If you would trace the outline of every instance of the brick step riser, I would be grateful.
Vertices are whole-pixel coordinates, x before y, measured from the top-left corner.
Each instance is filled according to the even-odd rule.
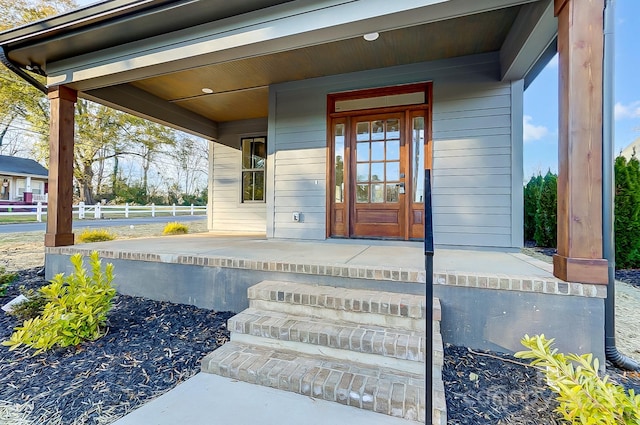
[[[311,344],[318,346],[371,354],[411,361],[425,362],[426,334],[411,331],[401,332],[396,329],[390,330],[357,325],[347,326],[341,323],[329,321],[323,322],[315,321],[311,322],[304,318],[272,312],[266,313],[256,310],[249,309],[229,319],[227,328],[232,332],[277,340]]]
[[[305,284],[298,284],[291,282],[265,281],[248,289],[248,299],[253,300],[260,300],[322,308],[332,310],[370,313],[421,319],[425,319],[425,296],[393,293],[378,291],[371,291],[329,287]],[[434,303],[434,320],[440,320],[441,313],[439,303]]]
[[[368,313],[330,309],[319,307],[261,300],[250,299],[250,308],[268,311],[272,311],[284,313],[302,317],[310,317],[318,319],[325,319],[363,325],[367,325],[420,332],[424,333],[426,330],[424,319],[416,319],[407,317],[386,315],[373,313]]]
[[[337,363],[332,367],[325,367],[319,362],[311,362],[294,356],[288,357],[280,352],[280,359],[272,354],[266,358],[257,354],[250,348],[241,349],[242,344],[231,346],[236,343],[229,343],[205,357],[202,363],[203,372],[213,373],[233,379],[284,390],[394,416],[416,421],[425,422],[425,391],[423,378],[399,378],[391,369],[374,377],[371,371],[358,366],[348,366]]]
[[[408,373],[417,374],[424,374],[425,370],[425,363],[383,356],[375,354],[365,353],[355,351],[315,345],[307,343],[292,341],[286,341],[245,334],[239,334],[231,332],[231,340],[237,343],[256,346],[276,350],[294,351],[309,356],[321,356],[334,359],[340,362],[352,362],[374,367],[382,367]],[[434,374],[441,376],[442,364],[437,364],[434,357]]]

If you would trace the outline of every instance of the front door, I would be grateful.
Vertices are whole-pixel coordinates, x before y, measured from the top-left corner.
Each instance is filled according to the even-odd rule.
[[[351,163],[350,184],[351,189],[350,202],[352,213],[351,237],[374,237],[400,239],[406,239],[404,221],[406,207],[405,176],[406,153],[403,114],[396,113],[380,115],[358,116],[351,118],[351,133],[350,137]]]
[[[328,210],[328,236],[335,237],[396,239],[404,240],[422,239],[424,226],[423,182],[425,168],[431,168],[429,83],[399,87],[404,93],[395,96],[394,88],[384,89],[380,97],[375,89],[364,92],[365,100],[358,98],[359,93],[349,92],[345,101],[338,94],[330,96],[330,168],[328,177],[329,191]],[[368,107],[377,105],[382,95],[388,106],[380,107]],[[407,105],[398,104],[389,106],[389,98],[398,102],[414,102]]]

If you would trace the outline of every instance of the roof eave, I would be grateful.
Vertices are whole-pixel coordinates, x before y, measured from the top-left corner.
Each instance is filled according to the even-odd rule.
[[[111,19],[164,3],[170,0],[110,0],[86,6],[58,15],[50,17],[17,27],[0,33],[0,46],[9,48],[26,40],[33,41],[53,36],[82,27]]]

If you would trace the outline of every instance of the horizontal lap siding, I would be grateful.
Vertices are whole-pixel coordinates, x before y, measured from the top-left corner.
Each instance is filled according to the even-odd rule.
[[[512,149],[511,84],[497,81],[499,71],[497,55],[485,55],[342,75],[274,86],[276,108],[270,121],[276,138],[273,213],[274,237],[324,239],[326,234],[326,95],[335,92],[433,80],[433,153],[434,161],[433,206],[436,245],[512,247]],[[303,212],[303,223],[293,223],[291,216],[294,211]]]
[[[448,79],[434,83],[433,136],[434,143],[433,156],[433,175],[434,238],[436,244],[502,247],[512,247],[512,209],[511,84],[486,80],[470,71],[463,83]]]
[[[324,99],[324,95],[316,93],[315,102],[304,95],[300,96],[298,92],[281,92],[277,94],[278,116],[276,130],[274,185],[275,193],[273,203],[274,237],[279,238],[310,239],[325,239],[326,233],[326,128]],[[301,222],[293,222],[293,212],[301,212]]]
[[[267,120],[248,120],[221,124],[219,142],[214,144],[213,153],[213,198],[211,202],[213,218],[212,223],[212,230],[238,232],[266,232],[266,206],[265,202],[247,203],[241,202],[241,163],[242,157],[240,149],[240,141],[242,137],[267,136]]]

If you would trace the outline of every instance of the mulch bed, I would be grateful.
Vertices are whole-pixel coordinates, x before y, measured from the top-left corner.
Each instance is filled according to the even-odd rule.
[[[114,299],[114,306],[109,316],[109,327],[107,335],[95,342],[53,351],[35,356],[29,351],[9,351],[7,347],[0,346],[0,401],[29,406],[32,410],[28,416],[33,423],[89,424],[108,423],[199,372],[201,358],[228,340],[226,321],[233,313],[212,311],[191,306],[160,302],[118,294]],[[0,301],[1,306],[18,294],[18,287],[35,288],[47,283],[38,276],[35,269],[21,271],[17,280]],[[20,324],[15,318],[0,311],[0,340],[8,339],[14,327]]]
[[[471,349],[447,344],[445,350],[443,377],[448,412],[448,425],[474,425],[478,424],[519,425],[562,424],[554,410],[557,406],[555,399],[556,395],[547,388],[544,377],[522,360],[506,354]],[[607,364],[607,373],[612,381],[629,389],[633,389],[636,394],[640,393],[640,374],[636,372],[626,372]]]
[[[615,270],[615,279],[621,281],[625,282],[634,286],[640,289],[640,269],[625,269],[621,270]]]
[[[523,361],[509,355],[477,350],[446,344],[445,349],[445,361],[442,373],[445,390],[449,425],[506,424],[528,425],[557,424],[562,423],[556,420],[557,416],[553,411],[557,405],[552,394],[534,368],[523,366]]]

